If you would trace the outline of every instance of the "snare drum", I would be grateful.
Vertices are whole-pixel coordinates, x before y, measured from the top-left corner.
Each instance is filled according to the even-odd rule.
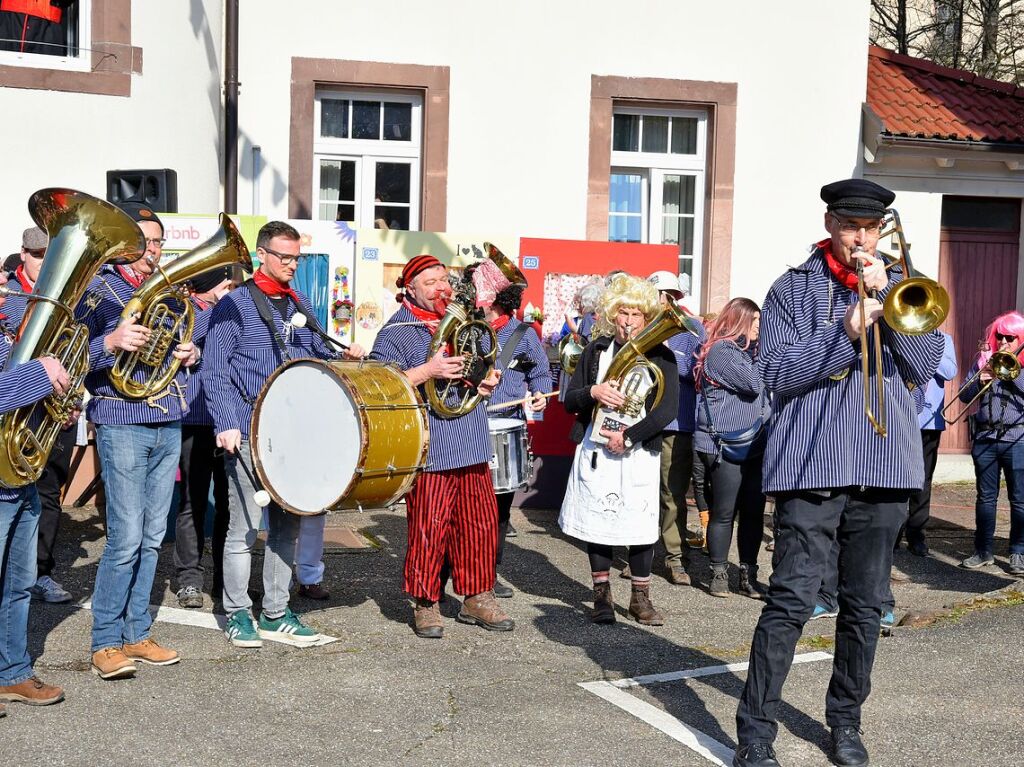
[[[525,486],[531,477],[533,468],[527,433],[526,422],[518,419],[504,418],[502,419],[489,419],[489,429],[492,448],[492,455],[489,463],[495,492],[500,493],[511,492]]]
[[[399,368],[375,361],[327,361],[303,359],[285,363],[270,376],[257,398],[253,413],[250,440],[255,471],[267,492],[283,509],[301,515],[318,514],[327,510],[386,507],[406,494],[425,464],[428,445],[428,428],[424,402]]]

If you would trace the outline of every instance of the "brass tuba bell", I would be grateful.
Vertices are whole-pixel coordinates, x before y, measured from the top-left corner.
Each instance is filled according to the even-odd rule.
[[[127,264],[136,261],[144,251],[143,234],[127,214],[107,202],[71,189],[50,188],[34,192],[29,201],[29,211],[36,224],[48,232],[49,240],[40,273],[32,293],[26,296],[29,302],[4,369],[9,370],[43,356],[53,356],[61,362],[69,376],[69,385],[64,395],[52,394],[41,401],[0,415],[0,486],[15,488],[35,482],[42,473],[59,432],[81,403],[85,377],[89,369],[89,340],[87,327],[74,321],[74,310],[94,276],[105,263]]]
[[[560,364],[563,371],[570,376],[574,373],[585,347],[582,337],[577,333],[573,332],[564,337],[558,344],[558,355]]]
[[[225,213],[220,213],[220,229],[205,242],[174,261],[165,269],[158,265],[153,272],[139,287],[124,308],[121,317],[122,324],[135,319],[150,330],[150,338],[140,349],[130,352],[122,350],[118,354],[109,375],[112,385],[128,398],[143,398],[153,396],[167,388],[180,369],[180,360],[168,355],[172,343],[189,343],[194,327],[194,310],[184,288],[184,283],[212,269],[234,265],[250,272],[252,267],[248,247],[232,221]],[[135,375],[142,370],[143,376]]]

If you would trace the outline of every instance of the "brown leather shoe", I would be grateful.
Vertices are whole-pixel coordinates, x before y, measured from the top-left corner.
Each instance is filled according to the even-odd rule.
[[[129,659],[141,661],[150,665],[166,666],[178,663],[181,660],[177,651],[162,647],[152,638],[148,638],[136,643],[128,643],[123,646],[123,652]]]
[[[318,601],[324,601],[330,599],[330,592],[319,583],[316,584],[300,585],[298,592],[299,596]]]
[[[513,619],[503,612],[496,601],[492,591],[486,591],[466,598],[461,609],[456,618],[459,622],[478,625],[486,629],[494,631],[511,631],[515,628]]]
[[[608,625],[616,623],[616,617],[610,582],[594,583],[594,609],[590,619],[597,624]]]
[[[674,565],[669,567],[666,578],[669,582],[676,585],[691,585],[691,579],[685,568],[681,565]]]
[[[132,677],[136,673],[137,668],[133,661],[127,657],[120,647],[108,647],[94,652],[92,656],[92,671],[102,679],[111,679]]]
[[[633,585],[628,613],[638,621],[641,625],[660,626],[664,625],[664,618],[650,600],[649,585]]]
[[[444,625],[438,602],[417,598],[414,608],[414,633],[421,638],[438,639],[443,638]]]
[[[42,706],[56,704],[64,699],[64,691],[59,687],[45,684],[35,676],[18,684],[7,686],[0,686],[0,700],[5,701],[22,703],[27,705]]]

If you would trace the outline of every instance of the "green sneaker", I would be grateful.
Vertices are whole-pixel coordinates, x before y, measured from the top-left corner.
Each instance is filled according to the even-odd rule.
[[[258,624],[259,635],[265,639],[282,642],[302,647],[307,647],[313,645],[320,639],[320,635],[313,629],[303,624],[299,618],[290,608],[286,608],[284,615],[274,619],[267,618],[265,613],[261,614]]]
[[[263,643],[257,630],[253,617],[245,610],[240,610],[231,614],[225,628],[225,635],[235,647],[260,648]]]

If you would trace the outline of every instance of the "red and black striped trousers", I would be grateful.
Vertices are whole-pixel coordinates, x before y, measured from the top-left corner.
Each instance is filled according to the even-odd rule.
[[[457,594],[470,596],[490,590],[494,587],[497,537],[497,508],[489,467],[485,462],[467,467],[421,474],[406,497],[408,536],[408,546],[405,560],[403,587],[412,597],[437,601],[440,597],[440,571],[446,555],[450,563],[454,590]]]

